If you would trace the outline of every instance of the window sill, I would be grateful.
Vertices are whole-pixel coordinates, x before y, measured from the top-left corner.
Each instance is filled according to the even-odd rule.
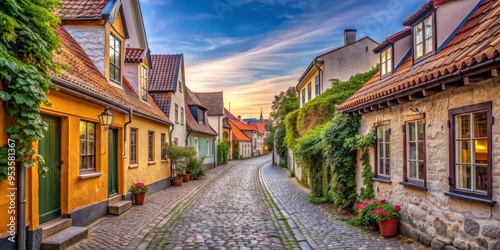
[[[427,188],[424,186],[412,183],[406,182],[400,182],[400,184],[406,187],[408,187],[421,190],[426,191],[427,191]]]
[[[154,165],[157,163],[154,161],[150,161],[149,160],[148,165]]]
[[[103,174],[100,172],[95,172],[93,173],[86,173],[80,174],[78,178],[81,179],[87,179],[99,177]]]
[[[161,163],[167,163],[169,161],[167,160],[161,160]]]
[[[491,207],[496,206],[494,205],[498,202],[490,200],[481,198],[475,197],[459,194],[449,192],[445,192],[444,195],[450,197],[468,201],[479,203],[487,205]]]
[[[392,182],[390,179],[386,178],[380,178],[376,177],[372,179],[375,181],[385,183],[391,184]]]
[[[140,167],[139,166],[139,164],[131,164],[130,166],[129,164],[129,169],[132,169]]]

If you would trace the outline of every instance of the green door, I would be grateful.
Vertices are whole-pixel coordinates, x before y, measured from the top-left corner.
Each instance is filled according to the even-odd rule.
[[[109,142],[108,153],[108,193],[110,197],[118,193],[118,152],[117,154],[118,148],[118,133],[116,129],[109,129],[108,131],[109,135],[109,139],[108,144]]]
[[[39,217],[40,223],[59,217],[61,214],[61,195],[60,187],[61,189],[60,172],[61,163],[60,156],[60,133],[59,118],[44,116],[43,120],[47,123],[48,127],[47,131],[44,131],[44,137],[39,141],[38,146],[39,154],[43,157],[45,162],[42,166],[48,168],[48,172],[44,176],[39,174]]]

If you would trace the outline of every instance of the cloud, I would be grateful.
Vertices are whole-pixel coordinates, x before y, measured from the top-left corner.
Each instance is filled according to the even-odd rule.
[[[141,4],[150,5],[170,5],[172,3],[171,0],[140,0]]]
[[[188,51],[201,52],[212,51],[220,48],[242,43],[246,42],[249,39],[245,38],[241,38],[221,37],[215,38],[196,38],[195,41],[199,43],[188,42],[182,41],[184,42],[178,42],[183,45],[177,48],[183,51]]]

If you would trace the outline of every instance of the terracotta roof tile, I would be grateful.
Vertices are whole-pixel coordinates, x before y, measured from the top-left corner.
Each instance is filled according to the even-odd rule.
[[[231,122],[235,125],[242,131],[255,131],[257,130],[253,128],[253,127],[249,125],[245,122],[240,120],[231,120]]]
[[[126,48],[125,55],[125,62],[128,63],[142,63],[143,59],[143,54],[145,49],[137,48]]]
[[[195,105],[202,108],[202,109],[207,110],[207,109],[193,92],[187,87],[185,87],[185,101],[186,105]]]
[[[224,109],[223,92],[202,92],[196,93],[197,92],[194,93],[203,106],[207,107],[207,114],[213,116],[224,115]]]
[[[67,70],[62,69],[60,77],[52,73],[52,79],[61,79],[83,90],[88,91],[115,102],[132,108],[134,111],[171,123],[168,118],[154,102],[153,98],[149,94],[147,103],[142,101],[128,81],[124,77],[122,84],[123,89],[112,86],[100,72],[92,61],[80,46],[62,26],[58,26],[55,31],[61,41],[61,46],[60,53],[54,55],[54,61],[66,65],[71,69]]]
[[[205,124],[201,124],[196,121],[189,108],[190,107],[186,107],[186,122],[188,129],[189,129],[193,131],[210,135],[216,136],[217,132],[208,124],[208,119],[206,115],[205,116]]]
[[[85,19],[98,19],[102,18],[102,15],[104,8],[108,2],[108,0],[62,0],[62,6],[55,11],[58,16],[62,19],[76,19],[80,18]]]
[[[232,129],[232,135],[233,141],[240,141],[251,142],[251,139],[241,131],[235,123],[235,121],[231,120],[229,121]]]
[[[231,113],[225,108],[224,109],[224,114],[231,120],[238,120],[238,118]]]
[[[265,130],[265,123],[257,122],[250,122],[249,125],[255,129],[259,134],[263,135]]]
[[[176,91],[180,66],[182,55],[177,54],[177,55],[151,55],[152,63],[152,69],[150,70],[150,74],[149,91]]]
[[[369,101],[379,99],[395,93],[398,93],[410,87],[418,85],[422,85],[431,80],[442,76],[449,75],[463,69],[495,58],[500,57],[500,1],[490,0],[485,0],[474,14],[468,19],[466,23],[445,47],[440,51],[417,66],[412,65],[412,55],[410,54],[399,68],[387,79],[380,81],[380,74],[378,73],[371,78],[365,85],[352,96],[339,106],[337,110],[347,110],[363,104]]]

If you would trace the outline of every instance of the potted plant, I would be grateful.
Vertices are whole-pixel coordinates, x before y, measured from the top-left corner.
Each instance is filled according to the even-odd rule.
[[[166,144],[164,147],[165,154],[167,155],[171,162],[172,172],[172,184],[175,186],[181,186],[183,181],[186,170],[187,159],[197,154],[193,147],[182,147],[170,144]]]
[[[400,214],[401,207],[398,205],[393,205],[384,199],[378,201],[376,208],[370,211],[370,214],[374,215],[379,224],[380,232],[381,236],[393,236],[397,235],[398,225]]]
[[[135,202],[135,204],[139,205],[143,205],[144,201],[145,195],[148,191],[148,187],[143,183],[133,183],[129,191],[133,193]]]
[[[204,167],[203,162],[206,158],[206,156],[204,156],[199,158],[195,157],[190,157],[186,166],[186,172],[190,174],[190,175],[193,179],[197,179],[205,175],[207,170],[205,166]]]

